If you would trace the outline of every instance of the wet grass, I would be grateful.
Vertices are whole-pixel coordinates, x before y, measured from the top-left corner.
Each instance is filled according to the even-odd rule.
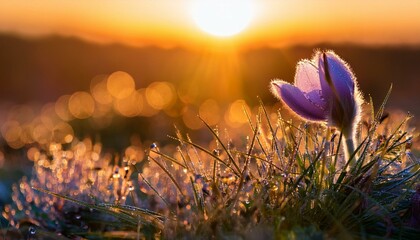
[[[33,176],[29,178],[25,177],[13,187],[12,204],[5,206],[2,216],[8,221],[2,221],[2,235],[4,239],[72,239],[77,238],[100,239],[152,239],[156,238],[211,239],[416,239],[420,223],[414,217],[418,212],[420,162],[411,151],[413,136],[408,127],[409,115],[398,124],[386,124],[384,112],[385,102],[376,110],[371,107],[358,131],[358,142],[354,154],[349,157],[357,163],[350,167],[349,160],[344,157],[341,134],[333,129],[322,125],[296,122],[283,118],[280,113],[272,114],[262,104],[256,113],[243,113],[249,122],[249,131],[231,136],[229,131],[208,125],[203,121],[213,139],[208,143],[202,143],[177,130],[172,138],[174,143],[167,146],[151,145],[147,150],[132,145],[122,155],[106,153],[101,147],[100,142],[94,143],[91,139],[75,140],[69,145],[51,143],[48,149],[35,148]]]

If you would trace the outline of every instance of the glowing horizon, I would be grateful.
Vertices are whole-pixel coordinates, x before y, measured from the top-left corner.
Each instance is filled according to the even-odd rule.
[[[250,0],[232,0],[228,1],[222,0],[195,0],[190,7],[190,13],[197,26],[205,32],[218,37],[231,37],[245,30],[248,25],[252,21],[255,14],[255,10],[254,1]]]
[[[0,33],[14,33],[26,36],[44,36],[52,34],[66,36],[72,36],[95,42],[115,42],[138,46],[151,45],[162,47],[173,47],[178,46],[190,48],[207,46],[215,44],[230,45],[240,48],[252,48],[266,46],[272,47],[296,44],[314,44],[322,42],[337,42],[369,44],[404,44],[413,45],[420,44],[420,20],[417,16],[420,11],[420,2],[410,1],[403,4],[390,1],[385,2],[376,0],[367,2],[359,0],[348,3],[332,1],[313,2],[305,0],[289,2],[269,0],[251,0],[255,6],[255,17],[242,31],[231,37],[222,39],[210,35],[202,31],[195,23],[189,11],[194,0],[157,0],[153,1],[137,0],[130,0],[122,2],[106,0],[98,0],[84,1],[80,0],[60,2],[50,0],[28,1],[18,0],[16,1],[3,1],[0,10]]]

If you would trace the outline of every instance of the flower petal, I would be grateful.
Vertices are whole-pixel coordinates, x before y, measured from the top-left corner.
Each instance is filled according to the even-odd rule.
[[[296,69],[295,82],[295,86],[296,86],[304,92],[306,92],[310,91],[314,89],[321,89],[321,85],[320,85],[318,69],[317,68],[315,64],[310,61],[305,59],[298,62]]]
[[[309,100],[315,105],[324,110],[327,109],[328,97],[324,96],[324,95],[321,89],[321,83],[317,67],[314,63],[308,60],[301,60],[297,65],[296,73],[295,78],[295,86],[299,88]]]
[[[279,98],[294,112],[298,115],[308,120],[315,121],[326,121],[327,117],[327,112],[315,105],[309,100],[305,96],[303,92],[298,88],[288,83],[283,81],[276,80],[271,83],[271,89],[274,94]]]
[[[323,92],[331,91],[332,98],[331,101],[331,112],[329,116],[328,122],[332,125],[340,127],[342,131],[353,129],[353,124],[359,113],[360,100],[355,100],[358,99],[354,76],[348,65],[338,56],[332,51],[317,54],[320,80]]]
[[[349,101],[354,98],[354,87],[355,78],[352,72],[346,63],[338,56],[332,51],[327,52],[319,55],[319,75],[322,82],[328,82],[328,79],[326,75],[328,72],[331,82],[331,83],[337,93],[338,96],[343,103]],[[328,67],[328,71],[324,70],[326,65]],[[326,59],[326,63],[324,62]]]

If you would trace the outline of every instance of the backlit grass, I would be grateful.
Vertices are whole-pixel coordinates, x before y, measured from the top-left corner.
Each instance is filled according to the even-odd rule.
[[[367,108],[363,122],[358,128],[357,138],[359,143],[351,156],[357,163],[351,167],[342,150],[343,138],[335,129],[318,124],[303,123],[283,118],[282,111],[271,113],[262,105],[254,112],[244,111],[243,117],[249,122],[249,131],[231,135],[229,130],[211,126],[203,121],[212,140],[206,143],[189,137],[187,133],[176,130],[171,138],[174,143],[163,146],[156,142],[146,148],[138,145],[129,146],[120,154],[112,154],[102,149],[101,143],[88,138],[82,140],[74,139],[70,144],[50,143],[47,149],[40,147],[31,147],[28,154],[34,162],[33,177],[25,177],[13,187],[12,204],[5,206],[2,216],[10,223],[2,228],[2,235],[8,238],[71,239],[80,237],[90,239],[109,238],[144,239],[162,238],[209,239],[281,239],[328,238],[349,239],[354,238],[369,239],[374,238],[415,239],[419,232],[418,212],[419,196],[419,161],[411,151],[413,136],[408,127],[409,116],[397,123],[387,123],[383,105],[375,111],[372,106]]]

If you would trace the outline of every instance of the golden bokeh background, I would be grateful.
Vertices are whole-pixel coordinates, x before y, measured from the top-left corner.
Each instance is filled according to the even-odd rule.
[[[293,81],[295,64],[302,58],[310,58],[315,48],[331,48],[350,63],[359,79],[360,87],[378,103],[392,82],[405,84],[394,84],[394,101],[390,107],[420,113],[416,106],[420,103],[413,86],[419,81],[420,47],[420,3],[416,1],[401,3],[390,1],[307,1],[246,0],[253,5],[252,18],[246,28],[231,37],[217,37],[207,33],[194,22],[193,6],[198,0],[168,0],[86,1],[80,0],[59,2],[50,0],[30,1],[17,0],[13,1],[1,1],[0,19],[0,120],[2,141],[14,149],[18,149],[28,144],[46,144],[52,141],[65,144],[77,138],[100,135],[103,141],[111,139],[112,144],[122,145],[128,141],[113,137],[117,133],[127,138],[138,133],[143,139],[164,139],[174,131],[173,125],[192,131],[205,129],[204,121],[212,127],[227,128],[240,132],[242,127],[249,127],[247,113],[254,119],[261,99],[275,113],[281,106],[268,92],[268,83],[275,78]]]

